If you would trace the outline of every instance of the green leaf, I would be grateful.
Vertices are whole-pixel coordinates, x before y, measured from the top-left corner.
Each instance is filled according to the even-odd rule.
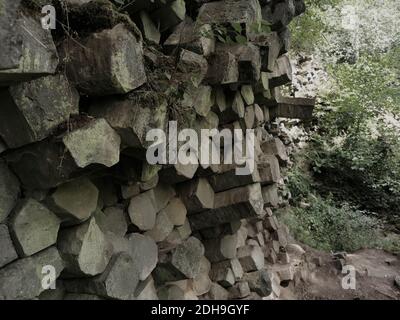
[[[237,33],[240,34],[241,34],[242,30],[242,27],[240,23],[232,23],[232,26]]]
[[[235,38],[236,42],[239,44],[246,44],[247,42],[247,38],[241,35],[237,35]]]

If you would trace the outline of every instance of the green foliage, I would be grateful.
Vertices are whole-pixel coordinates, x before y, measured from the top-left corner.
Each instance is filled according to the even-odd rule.
[[[310,177],[297,167],[295,167],[287,173],[288,182],[286,186],[290,191],[294,202],[298,202],[307,197],[310,193],[312,189]]]
[[[247,44],[248,42],[247,34],[251,33],[254,35],[271,32],[270,24],[263,20],[261,22],[248,25],[238,23],[222,24],[214,24],[211,26],[211,30],[201,30],[201,35],[208,38],[214,38],[218,41],[225,44]]]
[[[314,194],[310,194],[307,199],[310,206],[306,208],[295,207],[285,214],[279,217],[289,228],[295,237],[300,241],[314,248],[327,251],[345,251],[352,252],[362,248],[378,247],[396,252],[400,252],[400,238],[395,236],[385,237],[381,232],[378,220],[367,216],[364,212],[354,209],[348,204],[344,203],[339,206],[330,198],[323,198]]]
[[[311,54],[319,60],[329,76],[332,86],[320,96],[321,104],[316,107],[315,131],[311,135],[311,143],[304,157],[310,165],[312,176],[296,167],[289,175],[289,187],[293,196],[294,208],[285,218],[298,239],[312,246],[326,250],[353,250],[363,247],[382,247],[391,251],[400,252],[400,242],[398,234],[392,233],[384,237],[379,224],[398,233],[400,229],[400,217],[398,209],[400,205],[400,44],[398,31],[389,28],[393,33],[384,32],[389,25],[381,22],[374,24],[368,23],[362,24],[356,35],[359,41],[358,46],[348,41],[350,37],[346,30],[341,29],[340,11],[343,6],[350,4],[359,9],[364,9],[364,3],[357,0],[318,1],[308,0],[308,10],[304,16],[292,25],[294,51]],[[392,17],[386,8],[379,8],[379,1],[369,0],[365,2],[365,12],[356,11],[364,21],[369,21],[368,14],[382,9],[386,19],[397,20],[395,11]],[[395,1],[387,0],[387,4],[396,5]],[[304,202],[310,203],[310,207],[304,209]],[[383,34],[387,37],[383,40],[379,38]]]
[[[326,45],[326,41],[325,35],[331,32],[325,18],[321,13],[325,12],[327,8],[336,6],[345,0],[305,0],[306,8],[306,12],[299,18],[292,22],[289,26],[291,30],[292,38],[292,50],[296,51],[300,51],[308,53],[312,53],[318,47]]]
[[[318,13],[318,10],[315,10],[315,5],[311,4],[310,1],[306,1],[306,13],[302,17],[297,19],[290,24],[290,28],[292,36],[292,51],[301,51],[309,53],[313,51],[316,46],[320,45],[323,40],[324,40],[323,36],[327,28],[323,21]]]
[[[330,109],[320,108],[318,115],[319,131],[313,135],[312,165],[314,172],[318,173],[325,183],[334,187],[338,184],[351,187],[350,200],[360,203],[363,208],[389,215],[397,215],[397,208],[400,203],[400,127],[392,126],[387,118],[397,122],[395,114],[399,114],[400,104],[399,85],[396,70],[390,64],[395,54],[391,51],[383,55],[378,56],[366,55],[360,57],[355,65],[339,64],[329,68],[330,74],[336,78],[337,89],[324,97],[325,102],[329,104]],[[343,192],[349,194],[347,188],[343,186]]]

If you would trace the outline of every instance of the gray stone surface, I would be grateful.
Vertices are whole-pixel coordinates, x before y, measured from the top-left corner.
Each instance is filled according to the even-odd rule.
[[[248,282],[251,291],[256,293],[263,297],[266,297],[270,295],[272,291],[271,283],[271,279],[270,276],[266,270],[261,270],[255,272],[247,273],[244,275],[243,280]]]
[[[183,226],[186,220],[187,211],[185,206],[180,198],[175,198],[170,201],[170,202],[165,209],[165,211],[170,220],[173,224],[175,226]]]
[[[10,236],[10,234],[7,226],[3,224],[0,224],[0,268],[9,263],[17,259],[19,257],[18,256]]]
[[[169,4],[165,5],[151,14],[152,19],[154,19],[159,26],[161,33],[177,25],[184,20],[186,12],[185,1],[183,0],[174,0]]]
[[[204,255],[204,247],[200,241],[197,238],[191,237],[181,245],[177,247],[172,256],[172,264],[181,272],[188,278],[193,278],[200,273],[200,268],[199,261]]]
[[[231,268],[219,268],[215,266],[213,266],[210,276],[211,280],[218,283],[225,288],[232,287],[235,283],[235,277]]]
[[[158,300],[157,291],[155,287],[153,278],[150,276],[145,280],[140,282],[136,290],[135,295],[135,299],[138,300]]]
[[[238,242],[238,238],[236,234],[232,235],[228,235],[218,237],[220,238],[206,240],[204,241],[205,251],[205,255],[210,262],[217,262],[229,259],[232,259],[236,257],[237,246]]]
[[[189,213],[195,213],[203,211],[207,209],[212,209],[214,206],[214,192],[212,188],[207,179],[203,178],[199,178],[188,182],[183,184],[178,187],[178,191]]]
[[[6,266],[0,270],[0,300],[26,300],[33,299],[39,296],[44,290],[42,286],[42,282],[44,274],[42,272],[44,266],[54,266],[57,278],[64,268],[62,260],[56,248],[55,247],[51,247],[33,256],[19,260]]]
[[[146,12],[147,11],[143,11],[139,13],[140,19],[140,26],[139,26],[145,39],[156,44],[159,44],[161,36],[161,35],[157,27]]]
[[[211,280],[209,276],[210,271],[211,269],[211,265],[209,261],[204,257],[203,256],[199,262],[200,266],[200,270],[199,274],[195,277],[193,278],[192,285],[193,290],[196,295],[199,296],[203,295],[210,291],[212,281]]]
[[[271,185],[267,186],[266,186],[262,188],[262,192],[265,205],[273,207],[277,207],[279,204],[278,188],[276,184]]]
[[[96,295],[107,298],[123,300],[127,300],[134,299],[135,295],[135,290],[139,283],[138,271],[135,263],[129,254],[125,253],[120,253],[113,256],[105,271],[100,275],[91,278],[65,281],[66,288],[69,292],[76,293],[80,293]]]
[[[9,169],[4,161],[0,160],[0,223],[6,219],[15,205],[17,201],[20,191],[19,183],[17,178],[15,176]]]
[[[16,68],[19,64],[21,58],[22,52],[22,39],[20,34],[16,34],[15,30],[17,23],[18,15],[18,11],[20,4],[21,0],[2,0],[2,9],[0,12],[0,41],[2,44],[2,49],[0,52],[0,70]]]
[[[247,31],[250,31],[251,27],[262,19],[261,14],[261,9],[259,1],[255,0],[239,0],[233,1],[221,1],[206,3],[200,8],[198,19],[198,23],[209,24],[217,24],[232,23],[245,24]]]
[[[262,217],[264,213],[264,202],[261,190],[260,184],[252,184],[245,187],[238,188],[215,194],[215,202],[214,209],[205,211],[189,217],[193,229],[199,230],[230,222],[253,217]]]
[[[273,72],[275,65],[276,60],[279,56],[282,46],[281,40],[276,32],[271,32],[269,33],[262,33],[254,35],[253,42],[261,47],[262,65],[262,71],[269,72]]]
[[[71,115],[75,115],[79,113],[79,96],[75,88],[72,87],[63,75],[56,75],[54,76],[49,76],[12,86],[7,89],[0,90],[0,99],[2,102],[2,107],[0,110],[0,134],[7,145],[11,148],[16,148],[34,142],[42,140],[53,133],[58,126],[68,121]]]
[[[0,87],[7,86],[23,81],[27,81],[42,76],[55,73],[59,61],[56,49],[51,34],[50,30],[44,30],[41,25],[39,16],[29,16],[24,13],[19,12],[17,21],[11,16],[15,15],[11,11],[15,11],[15,6],[21,1],[3,0],[7,6],[7,11],[4,16],[0,16],[0,40],[4,40],[8,45],[5,51],[2,50],[2,55],[0,63],[4,63],[4,67],[0,65]],[[7,56],[9,61],[4,61],[4,56]],[[14,5],[9,2],[16,2]],[[10,52],[10,44],[12,48]]]
[[[165,208],[173,197],[176,195],[175,191],[173,187],[167,184],[158,184],[156,188],[152,190],[154,194],[155,202],[157,211],[159,211]]]
[[[155,225],[157,210],[155,202],[154,194],[152,190],[150,190],[135,197],[131,199],[130,204],[128,210],[130,218],[132,223],[141,230],[146,231],[153,229]]]
[[[240,299],[245,298],[249,296],[251,292],[249,287],[248,282],[242,281],[244,282],[239,282],[237,283],[232,287],[228,289],[228,290],[230,294],[230,299]]]
[[[178,67],[178,71],[180,71],[180,74],[177,73],[179,80],[184,81],[187,83],[191,83],[196,86],[199,86],[207,75],[208,67],[208,62],[203,56],[188,50],[182,49],[179,58]]]
[[[140,194],[141,190],[140,189],[140,184],[138,183],[132,183],[134,184],[125,185],[121,186],[121,191],[123,199],[130,199]]]
[[[394,282],[398,289],[400,289],[400,276],[398,275],[397,275],[394,280]]]
[[[261,155],[260,155],[258,160],[257,165],[260,176],[260,180],[262,184],[269,184],[278,183],[281,177],[281,175],[279,163],[278,159],[273,155],[269,155],[263,154]]]
[[[177,46],[179,46],[205,56],[209,56],[214,52],[215,48],[215,39],[212,33],[210,25],[199,25],[193,22],[191,18],[186,17],[184,21],[174,28],[172,33],[164,43],[163,46],[167,48],[174,48]]]
[[[57,188],[53,194],[46,200],[47,206],[63,220],[63,223],[68,225],[82,222],[88,219],[93,214],[97,207],[98,197],[99,192],[95,185],[89,180],[85,178],[81,178],[64,184]]]
[[[15,209],[13,214],[10,219],[10,230],[15,242],[17,251],[21,257],[29,256],[55,244],[57,240],[57,237],[60,225],[60,219],[53,213],[44,206],[35,200],[31,199],[27,199],[20,202]]]
[[[64,144],[74,159],[78,167],[83,168],[93,164],[100,164],[107,167],[111,167],[119,162],[121,139],[114,129],[103,119],[99,119],[90,123],[84,127],[68,133],[63,139]]]
[[[165,240],[173,230],[174,229],[174,225],[170,218],[168,214],[165,210],[161,210],[157,215],[155,225],[155,227],[151,230],[147,232],[145,234],[153,239],[157,242],[161,242]]]
[[[150,238],[143,235],[137,234],[132,234],[127,237],[130,244],[130,247],[128,253],[132,256],[133,260],[137,264],[137,268],[139,271],[139,278],[142,282],[148,277],[155,268],[157,264],[158,260],[158,249],[154,241]]]
[[[133,34],[122,24],[119,24],[112,29],[102,31],[91,35],[78,43],[69,39],[65,40],[60,50],[62,57],[68,56],[69,58],[66,65],[68,77],[75,83],[78,89],[85,94],[102,96],[114,94],[120,94],[127,93],[137,88],[146,82],[146,76],[143,62],[142,47]]]
[[[122,207],[109,207],[101,211],[96,211],[95,214],[96,221],[101,229],[104,233],[110,232],[122,237],[124,237],[128,230],[127,216],[124,211]]]
[[[229,292],[224,288],[218,284],[213,282],[211,285],[211,287],[209,292],[207,295],[208,298],[212,300],[228,300],[229,296]]]
[[[124,145],[132,147],[140,147],[144,148],[149,147],[153,142],[146,142],[146,136],[149,130],[154,129],[164,129],[166,125],[167,115],[167,103],[155,93],[148,91],[143,91],[131,95],[130,97],[124,97],[118,98],[114,97],[97,100],[91,106],[89,112],[94,117],[106,119],[111,126],[118,132],[122,139]]]
[[[142,281],[149,277],[149,276],[155,268],[157,264],[158,260],[158,249],[156,244],[154,240],[146,235],[142,235],[137,233],[133,233],[128,235],[122,240],[113,241],[114,249],[115,252],[125,252],[129,254],[132,258],[136,266],[139,271],[139,279]]]
[[[187,89],[184,94],[182,103],[183,107],[190,108],[194,108],[197,114],[201,116],[206,117],[211,110],[211,108],[214,104],[214,97],[212,92],[212,88],[209,86],[202,85],[198,87],[190,85]]]
[[[312,119],[312,117],[316,101],[315,99],[299,98],[283,97],[277,98],[278,104],[276,107],[271,110],[272,117],[308,120]]]
[[[210,184],[215,192],[220,192],[239,187],[245,186],[249,184],[260,182],[260,174],[257,167],[255,169],[251,174],[247,175],[236,175],[236,167],[237,166],[233,165],[228,167],[223,173],[217,174],[212,176],[208,178]]]
[[[239,67],[238,62],[234,54],[226,51],[219,50],[216,54],[211,56],[209,60],[209,65],[207,77],[207,81],[211,84],[231,84],[239,82]]]
[[[67,276],[95,276],[103,272],[106,268],[112,255],[112,246],[98,226],[94,218],[80,225],[64,229],[60,231],[58,242],[59,251],[65,262],[65,272]]]
[[[264,259],[264,255],[263,251],[260,246],[247,245],[247,246],[239,248],[238,251],[237,256],[242,266],[242,267],[245,272],[250,272],[260,270],[264,267],[265,263]]]
[[[280,57],[276,60],[273,72],[269,74],[269,82],[270,88],[275,88],[292,82],[292,68],[290,60],[288,56],[286,55],[285,55]]]
[[[153,274],[155,278],[156,283],[164,283],[170,281],[175,281],[194,278],[200,274],[201,270],[199,262],[204,255],[204,246],[197,238],[191,237],[185,241],[174,249],[171,254],[161,255],[159,258],[160,260]]]
[[[11,169],[18,177],[24,187],[31,190],[42,189],[49,189],[57,186],[73,178],[76,174],[78,169],[74,161],[69,154],[65,152],[65,147],[63,144],[53,140],[45,140],[37,143],[27,145],[21,148],[10,151],[4,156]]]
[[[184,165],[178,162],[178,163],[172,166],[167,167],[160,171],[160,180],[166,183],[173,185],[187,181],[193,178],[195,175],[199,167],[199,163],[195,163]],[[194,157],[193,160],[195,160]]]
[[[222,52],[230,53],[236,58],[239,74],[239,82],[246,83],[252,83],[259,80],[261,75],[261,61],[260,48],[250,43],[246,44],[218,44],[216,48],[217,55]],[[220,54],[225,55],[225,53]]]

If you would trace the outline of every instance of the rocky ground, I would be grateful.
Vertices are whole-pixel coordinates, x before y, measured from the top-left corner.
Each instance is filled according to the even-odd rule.
[[[304,273],[305,278],[292,287],[292,291],[286,291],[283,299],[316,300],[322,299],[333,300],[352,300],[356,299],[365,300],[396,300],[400,299],[400,285],[399,280],[400,261],[399,257],[390,253],[376,249],[366,249],[360,250],[351,254],[347,254],[343,265],[347,265],[354,266],[356,273],[356,285],[355,289],[344,290],[342,286],[342,280],[349,272],[342,273],[341,269],[342,265],[338,260],[334,260],[331,254],[317,251],[309,248],[306,251],[307,261]]]

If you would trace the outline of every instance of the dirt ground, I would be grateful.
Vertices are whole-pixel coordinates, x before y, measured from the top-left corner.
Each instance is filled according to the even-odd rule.
[[[355,267],[355,282],[356,286],[355,290],[351,289],[345,290],[342,286],[342,280],[348,273],[342,274],[340,267],[331,254],[317,251],[303,246],[306,251],[306,260],[298,272],[302,275],[295,278],[294,285],[283,290],[282,299],[310,300],[352,300],[356,299],[365,300],[400,300],[400,288],[396,286],[394,278],[400,275],[400,257],[381,250],[371,249],[364,249],[351,254],[346,254],[345,265],[350,265]]]

